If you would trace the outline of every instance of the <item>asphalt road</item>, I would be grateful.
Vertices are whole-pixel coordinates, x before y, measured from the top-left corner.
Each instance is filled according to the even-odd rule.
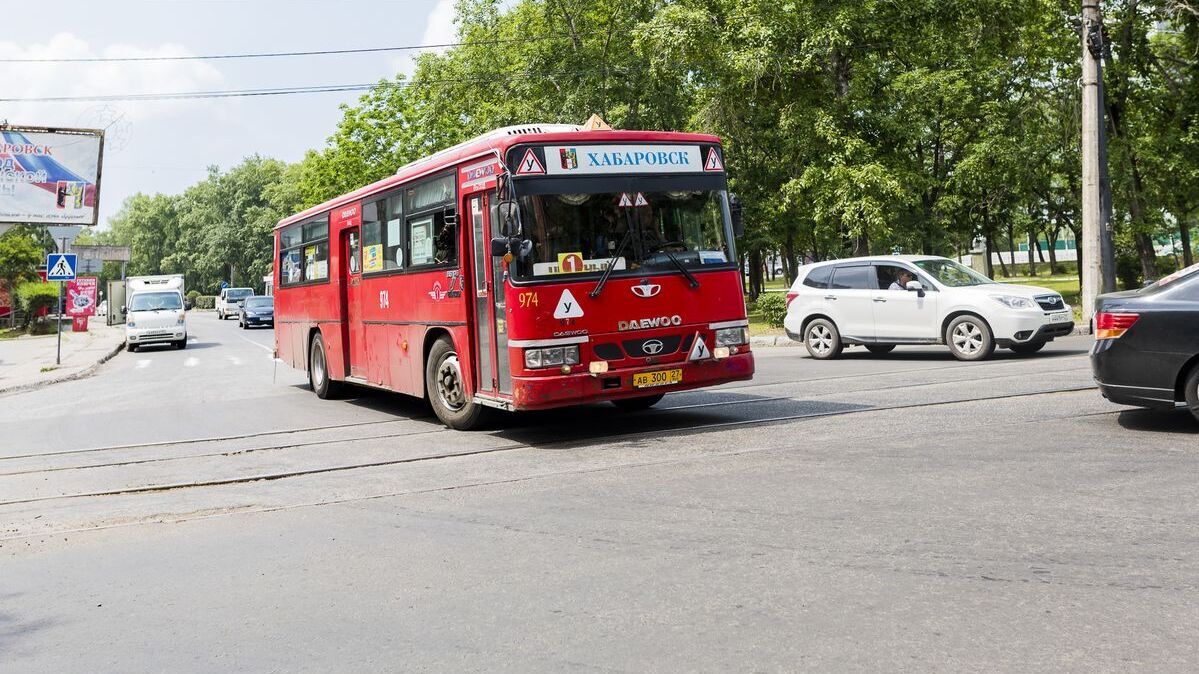
[[[629,416],[606,405],[507,417],[488,430],[466,434],[444,430],[420,402],[372,391],[345,401],[319,401],[304,385],[304,377],[269,358],[271,336],[194,312],[188,349],[121,353],[91,378],[0,398],[0,671],[241,670],[245,671],[480,670],[939,670],[1194,671],[1199,664],[1197,425],[1188,414],[1135,411],[1110,405],[1092,388],[1086,357],[1089,338],[1062,339],[1037,356],[958,364],[942,349],[901,349],[881,358],[855,348],[835,362],[812,362],[801,349],[761,349],[756,379],[713,390],[670,395],[654,410]]]

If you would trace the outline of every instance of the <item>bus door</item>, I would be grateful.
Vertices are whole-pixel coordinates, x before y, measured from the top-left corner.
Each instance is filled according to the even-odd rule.
[[[478,392],[492,394],[509,390],[506,362],[506,329],[504,323],[502,283],[497,285],[495,281],[498,267],[492,257],[490,248],[491,230],[489,208],[494,195],[478,194],[469,197],[467,211],[470,215],[473,240],[473,294],[475,334],[475,356],[476,388]],[[497,358],[497,339],[503,342],[503,368]]]
[[[344,295],[342,306],[343,332],[343,341],[348,375],[358,377],[366,377],[365,333],[362,321],[361,294],[361,248],[360,231],[358,227],[349,227],[343,230],[341,252]]]

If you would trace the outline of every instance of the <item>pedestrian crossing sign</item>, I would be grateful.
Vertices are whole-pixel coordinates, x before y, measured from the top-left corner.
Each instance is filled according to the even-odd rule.
[[[77,254],[48,254],[46,266],[47,272],[46,281],[70,281],[76,279],[77,259]]]

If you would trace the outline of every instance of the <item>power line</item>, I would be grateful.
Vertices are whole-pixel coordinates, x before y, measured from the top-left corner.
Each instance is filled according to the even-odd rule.
[[[501,44],[519,42],[531,42],[566,39],[565,36],[534,36],[518,38],[502,38],[461,42],[331,50],[249,53],[231,54],[170,56],[116,57],[44,58],[0,58],[0,63],[112,63],[157,62],[276,58],[358,54],[450,48],[465,46]]]

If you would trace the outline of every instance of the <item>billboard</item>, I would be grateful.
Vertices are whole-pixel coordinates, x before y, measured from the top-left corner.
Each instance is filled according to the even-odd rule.
[[[97,225],[103,143],[103,132],[99,130],[0,126],[0,222],[54,225]]]

